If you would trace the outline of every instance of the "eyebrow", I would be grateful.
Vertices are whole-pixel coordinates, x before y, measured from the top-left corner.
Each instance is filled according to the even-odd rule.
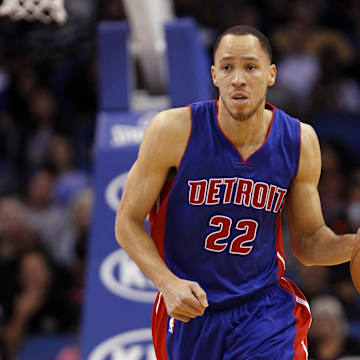
[[[245,60],[254,61],[260,61],[260,59],[258,57],[254,56],[241,56],[241,59]],[[236,58],[233,56],[226,56],[222,57],[219,61],[219,62],[230,61],[228,60],[233,60]]]

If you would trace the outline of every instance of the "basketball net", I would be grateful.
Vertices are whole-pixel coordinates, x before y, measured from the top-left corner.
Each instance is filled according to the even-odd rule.
[[[37,20],[45,23],[49,23],[53,21],[61,25],[65,23],[68,17],[64,6],[64,0],[4,0],[0,7],[0,16],[8,16],[12,19],[17,21],[22,19],[26,20],[31,21]]]

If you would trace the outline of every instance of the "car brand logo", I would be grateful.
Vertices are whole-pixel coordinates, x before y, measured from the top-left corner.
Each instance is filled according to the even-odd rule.
[[[99,274],[101,281],[106,288],[113,293],[124,298],[134,301],[149,303],[153,303],[155,299],[157,291],[152,283],[129,257],[123,249],[118,249],[107,256],[101,265],[99,270],[100,274]]]
[[[138,329],[116,335],[100,344],[93,350],[87,360],[156,360],[152,340],[151,329]]]

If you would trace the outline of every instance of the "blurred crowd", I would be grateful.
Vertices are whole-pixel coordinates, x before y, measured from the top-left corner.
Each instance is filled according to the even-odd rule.
[[[10,360],[27,338],[36,334],[69,333],[79,334],[84,293],[84,268],[94,195],[92,184],[93,145],[97,104],[96,23],[100,20],[127,20],[121,0],[105,0],[92,9],[82,9],[65,27],[0,19],[0,280],[3,288],[0,294],[0,342],[2,358]],[[201,35],[210,53],[213,40],[225,29],[236,24],[252,25],[263,31],[271,40],[278,69],[277,85],[269,90],[268,99],[275,105],[306,122],[315,124],[329,112],[338,116],[340,127],[344,114],[360,121],[360,2],[355,0],[264,0],[260,1],[230,0],[174,0],[174,9],[177,16],[192,16],[197,20]],[[310,358],[318,360],[332,360],[347,356],[360,356],[360,298],[352,285],[347,264],[331,267],[303,267],[288,251],[288,276],[295,280],[310,301],[313,313],[313,323],[309,334]],[[323,167],[319,188],[326,223],[337,233],[355,232],[360,225],[360,154],[341,138],[321,138]],[[284,240],[288,249],[289,241],[285,226]]]
[[[41,334],[79,334],[84,293],[85,258],[94,197],[92,182],[92,150],[97,106],[96,85],[95,28],[96,18],[76,17],[62,28],[54,24],[45,25],[39,22],[14,21],[0,18],[0,279],[2,287],[0,294],[0,359],[13,359],[17,351],[31,336]]]

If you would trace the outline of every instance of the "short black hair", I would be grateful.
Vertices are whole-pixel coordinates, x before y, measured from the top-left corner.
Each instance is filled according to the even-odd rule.
[[[242,35],[252,35],[256,37],[259,41],[262,48],[268,55],[271,63],[272,61],[272,49],[269,41],[265,35],[257,29],[251,26],[245,25],[236,25],[226,30],[222,33],[219,35],[214,44],[213,51],[213,56],[215,59],[215,54],[223,37],[228,34],[241,36]]]

